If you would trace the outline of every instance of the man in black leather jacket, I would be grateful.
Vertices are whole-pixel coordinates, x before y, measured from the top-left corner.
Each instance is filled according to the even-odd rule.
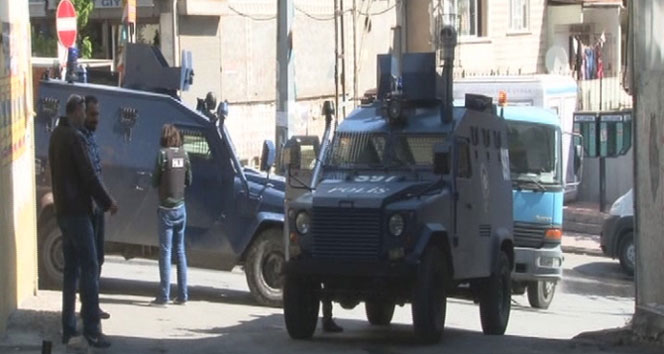
[[[75,311],[77,277],[80,271],[80,292],[82,305],[81,314],[84,325],[83,334],[89,344],[95,347],[109,347],[110,343],[101,332],[99,308],[99,290],[98,273],[99,269],[92,223],[92,198],[104,210],[115,214],[118,208],[95,173],[89,158],[80,128],[84,127],[85,107],[83,98],[77,95],[71,95],[67,102],[66,109],[67,116],[61,118],[58,125],[52,134],[49,145],[49,165],[51,170],[53,195],[57,221],[63,235],[63,249],[65,264],[64,268],[62,322],[63,328],[63,343],[67,344],[70,338],[77,335]]]

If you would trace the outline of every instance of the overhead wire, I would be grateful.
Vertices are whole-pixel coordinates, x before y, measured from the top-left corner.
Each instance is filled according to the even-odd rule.
[[[228,4],[228,8],[233,12],[238,15],[242,17],[248,18],[254,21],[272,21],[277,19],[277,15],[266,17],[257,17],[240,11],[236,9],[232,6]]]

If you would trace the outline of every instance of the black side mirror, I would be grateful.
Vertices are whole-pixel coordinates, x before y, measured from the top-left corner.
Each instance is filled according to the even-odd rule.
[[[451,172],[451,153],[449,145],[442,144],[438,144],[434,146],[433,157],[433,172],[437,175],[449,175]]]
[[[276,149],[275,144],[271,141],[267,140],[263,142],[263,146],[260,164],[260,170],[264,172],[268,172],[274,164],[276,156]]]
[[[584,150],[582,145],[575,145],[574,148],[574,173],[577,179],[577,181],[581,181],[583,166],[584,154]]]

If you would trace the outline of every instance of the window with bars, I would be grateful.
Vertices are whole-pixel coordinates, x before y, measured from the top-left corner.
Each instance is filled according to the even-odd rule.
[[[195,129],[178,127],[180,131],[182,138],[183,146],[186,152],[189,154],[190,158],[212,159],[211,153],[208,142],[202,132]]]
[[[510,15],[509,20],[510,26],[510,30],[515,31],[527,31],[529,28],[529,0],[510,0]]]
[[[449,23],[452,22],[457,29],[459,36],[464,37],[482,37],[487,35],[485,15],[488,1],[484,0],[444,0],[442,4],[443,22]]]

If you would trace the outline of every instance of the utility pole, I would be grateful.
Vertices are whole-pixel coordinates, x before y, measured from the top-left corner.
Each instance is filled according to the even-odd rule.
[[[278,0],[277,17],[277,67],[276,90],[276,134],[275,139],[277,151],[278,171],[283,169],[280,163],[282,150],[289,137],[289,128],[293,114],[295,103],[294,60],[293,45],[293,34],[292,29],[294,14],[293,0]]]

